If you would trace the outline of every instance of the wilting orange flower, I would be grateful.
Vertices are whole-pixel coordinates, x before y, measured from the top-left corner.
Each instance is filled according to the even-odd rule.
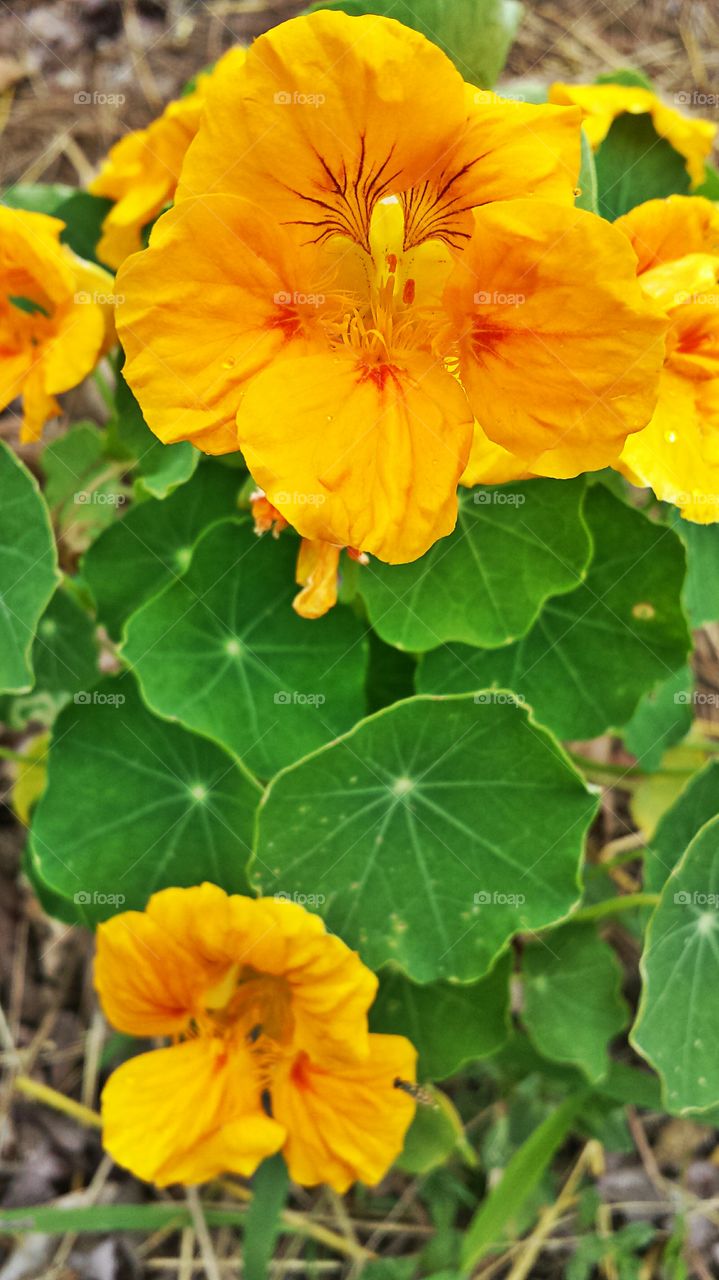
[[[666,199],[650,201],[633,209],[614,224],[628,235],[638,257],[639,278],[645,293],[664,308],[670,322],[666,357],[656,412],[647,428],[628,439],[621,457],[621,469],[637,484],[651,486],[658,498],[677,504],[686,519],[705,524],[719,520],[719,208],[701,197],[672,196]]]
[[[22,441],[38,440],[46,421],[61,411],[55,396],[77,385],[89,373],[112,340],[112,277],[100,268],[79,258],[59,240],[65,223],[41,214],[0,207],[0,350],[0,409],[22,394],[23,400]]]
[[[654,409],[664,326],[637,286],[631,249],[615,228],[572,205],[579,163],[579,110],[505,102],[465,84],[449,59],[424,37],[387,18],[320,12],[285,23],[256,41],[240,68],[229,54],[209,85],[204,119],[183,167],[175,208],[158,221],[148,250],[130,260],[121,273],[120,329],[127,356],[125,371],[152,429],[165,443],[187,438],[209,453],[242,449],[250,471],[271,502],[305,539],[370,552],[392,563],[415,560],[456,524],[456,488],[469,460],[475,418],[490,440],[522,458],[525,468],[562,477],[616,461],[628,433],[644,427]]]
[[[173,198],[185,154],[197,131],[201,119],[209,73],[198,76],[195,89],[167,106],[161,116],[147,127],[125,135],[111,148],[98,174],[89,187],[90,193],[116,201],[104,220],[96,256],[116,270],[127,256],[141,249],[141,232]],[[239,47],[233,50],[234,65],[241,64],[245,51]]]
[[[104,1011],[115,1028],[134,1035],[170,1037],[173,1044],[129,1059],[112,1074],[102,1095],[103,1142],[114,1159],[142,1179],[159,1184],[200,1182],[229,1171],[249,1176],[264,1158],[282,1149],[292,1178],[307,1185],[325,1182],[341,1192],[357,1179],[374,1185],[399,1153],[414,1112],[414,1102],[395,1082],[414,1082],[416,1052],[404,1037],[368,1034],[367,1011],[377,991],[377,979],[344,943],[326,932],[322,920],[295,903],[228,895],[212,884],[192,888],[163,890],[151,898],[145,912],[126,911],[98,927],[95,981]]]
[[[557,104],[578,106],[582,110],[584,127],[590,144],[596,149],[605,138],[614,120],[622,114],[650,114],[655,131],[670,143],[673,148],[685,158],[687,170],[693,186],[701,184],[705,177],[705,162],[711,153],[718,126],[709,121],[687,116],[665,104],[654,92],[640,86],[630,86],[613,83],[591,84],[569,84],[558,82],[549,87],[549,101]]]

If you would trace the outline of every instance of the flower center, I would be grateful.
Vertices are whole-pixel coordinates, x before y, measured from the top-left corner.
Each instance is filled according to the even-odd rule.
[[[292,1043],[294,1024],[290,986],[284,978],[259,972],[246,965],[234,965],[220,982],[206,994],[202,1014],[195,1019],[200,1033],[231,1039],[241,1039],[259,1060],[275,1061]]]

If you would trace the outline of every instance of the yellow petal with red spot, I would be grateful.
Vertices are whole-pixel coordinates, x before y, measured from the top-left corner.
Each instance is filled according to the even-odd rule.
[[[711,152],[718,125],[708,121],[686,116],[667,105],[653,92],[640,86],[630,86],[610,83],[590,85],[577,85],[558,82],[549,87],[549,100],[554,103],[578,105],[583,113],[583,123],[591,145],[596,148],[605,138],[614,120],[622,114],[650,114],[656,132],[665,139],[685,158],[687,170],[694,186],[703,183],[705,172],[705,162]]]
[[[395,1086],[395,1080],[415,1081],[416,1053],[411,1043],[401,1036],[370,1035],[370,1056],[365,1063],[352,1067],[316,1066],[301,1056],[278,1079],[274,1092],[274,1115],[288,1132],[284,1152],[291,1177],[305,1186],[326,1183],[342,1194],[357,1179],[371,1186],[379,1182],[402,1149],[405,1135],[416,1110],[414,1100]]]
[[[614,225],[629,237],[638,260],[639,275],[664,264],[671,263],[690,254],[703,254],[719,256],[719,208],[712,202],[702,197],[672,195],[664,199],[651,200],[637,206],[616,220]]]
[[[335,605],[337,598],[339,561],[341,548],[327,542],[314,542],[303,539],[301,543],[297,566],[296,581],[303,589],[293,600],[293,607],[300,616],[308,618],[316,618],[322,616]]]
[[[451,62],[432,42],[394,20],[371,15],[352,18],[340,12],[321,11],[286,22],[253,42],[240,76],[231,63],[215,74],[207,92],[207,114],[184,165],[177,198],[214,192],[249,193],[278,220],[295,227],[303,240],[319,240],[340,233],[367,247],[371,210],[384,195],[405,189],[423,180],[433,164],[451,148],[466,119],[463,80]]]
[[[460,385],[432,356],[419,352],[398,352],[393,363],[374,362],[349,350],[288,360],[267,370],[249,384],[237,417],[239,443],[252,473],[271,501],[303,537],[372,552],[390,564],[414,560],[455,526],[457,505],[456,487],[470,452],[473,420]]]
[[[127,358],[124,374],[141,404],[149,426],[165,444],[188,439],[208,453],[223,453],[238,449],[235,421],[243,382],[279,356],[286,347],[303,352],[318,321],[318,310],[311,302],[293,307],[293,299],[306,296],[308,279],[320,281],[311,250],[300,253],[284,231],[272,225],[262,209],[236,197],[216,196],[182,203],[161,218],[154,229],[149,249],[129,260],[118,274],[117,327]]]
[[[111,1076],[102,1094],[103,1144],[115,1161],[141,1179],[163,1186],[173,1183],[197,1184],[226,1172],[250,1176],[262,1160],[281,1148],[286,1134],[281,1124],[262,1113],[256,1077],[248,1052],[236,1046],[227,1052],[221,1041],[203,1038],[146,1053],[125,1062]]]
[[[606,466],[617,458],[628,434],[646,425],[656,404],[666,325],[656,307],[644,298],[636,279],[636,260],[624,235],[591,214],[538,201],[513,201],[476,211],[473,240],[458,262],[445,294],[454,321],[460,350],[460,373],[471,402],[486,434],[537,473],[561,478]]]

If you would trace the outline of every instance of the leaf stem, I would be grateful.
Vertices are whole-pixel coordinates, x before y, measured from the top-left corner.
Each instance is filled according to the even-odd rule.
[[[659,893],[651,893],[637,892],[611,898],[581,909],[571,916],[571,923],[595,920],[644,906],[656,906],[661,898]]]

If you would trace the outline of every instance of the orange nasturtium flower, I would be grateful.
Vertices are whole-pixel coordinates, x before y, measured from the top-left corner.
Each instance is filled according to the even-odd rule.
[[[112,307],[113,278],[102,269],[79,258],[59,240],[65,223],[47,215],[0,206],[0,349],[0,409],[22,394],[24,411],[20,437],[25,443],[40,438],[46,421],[61,411],[55,396],[76,386],[88,375],[113,340]]]
[[[579,106],[583,113],[583,123],[590,145],[596,149],[606,137],[614,120],[622,114],[649,114],[657,134],[667,140],[674,149],[684,157],[692,186],[700,185],[705,179],[705,162],[711,153],[718,126],[713,122],[687,116],[664,103],[660,97],[650,90],[640,86],[611,83],[589,84],[571,84],[556,82],[549,89],[549,101],[558,104]]]
[[[211,72],[199,75],[195,89],[181,98],[168,104],[161,116],[146,127],[123,136],[110,150],[98,174],[89,187],[90,193],[112,199],[116,202],[103,221],[102,232],[97,248],[97,256],[116,271],[127,256],[141,249],[141,231],[173,199],[184,157],[197,131],[204,107],[205,91]],[[233,50],[233,60],[237,66],[245,52],[239,47]]]
[[[208,86],[204,118],[183,166],[174,209],[158,219],[147,250],[129,260],[121,270],[118,324],[127,357],[125,373],[155,434],[166,443],[187,439],[211,454],[241,449],[257,485],[304,538],[367,552],[393,564],[414,560],[455,526],[458,482],[469,460],[475,418],[491,441],[520,456],[530,470],[563,478],[616,461],[628,433],[645,426],[654,408],[665,324],[639,290],[631,247],[611,225],[574,207],[580,138],[578,109],[509,102],[465,84],[450,60],[423,36],[390,19],[321,11],[286,22],[255,41],[241,66],[228,55]]]
[[[342,1193],[356,1180],[378,1183],[401,1150],[416,1104],[398,1082],[414,1082],[416,1052],[405,1037],[368,1033],[367,1013],[376,993],[377,979],[343,942],[326,932],[321,919],[292,902],[231,896],[207,882],[199,887],[166,889],[152,896],[145,912],[125,911],[98,927],[95,981],[105,1014],[116,1028],[132,1035],[170,1038],[173,1044],[129,1059],[112,1074],[102,1094],[103,1142],[115,1160],[141,1178],[159,1185],[199,1183],[227,1171],[249,1176],[264,1158],[282,1149],[292,1178],[304,1185],[327,1183]]]
[[[659,401],[650,425],[627,440],[619,466],[635,484],[651,486],[658,498],[677,504],[684,518],[701,524],[719,521],[719,207],[700,197],[672,196],[639,205],[614,224],[627,234],[638,257],[639,278],[645,293],[664,308],[670,323],[665,364],[660,382]]]

